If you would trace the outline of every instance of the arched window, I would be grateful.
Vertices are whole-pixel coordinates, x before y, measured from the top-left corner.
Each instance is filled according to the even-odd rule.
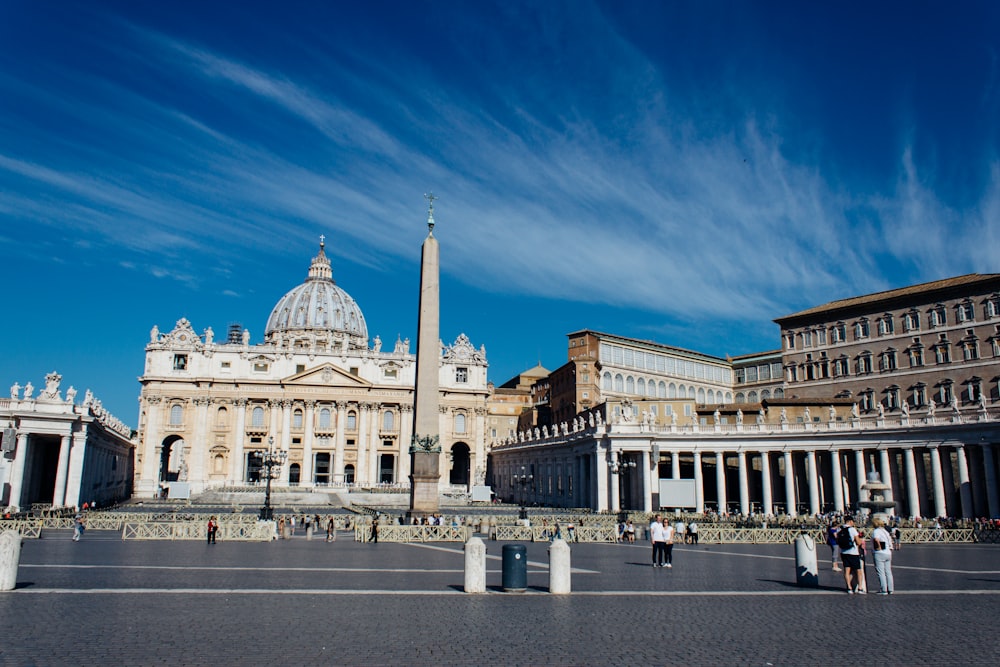
[[[774,391],[774,398],[783,398],[784,396],[783,389],[777,387]]]
[[[175,404],[170,407],[169,425],[183,425],[183,407],[179,404]]]
[[[716,403],[715,393],[714,390],[709,389],[707,392],[706,398],[708,403],[712,404]]]
[[[388,410],[383,413],[383,431],[390,431],[394,430],[394,413],[390,410]]]
[[[216,454],[213,460],[213,473],[217,474],[221,474],[225,472],[225,457],[220,454]]]
[[[327,408],[322,408],[319,413],[319,429],[329,429],[331,426],[331,411]]]
[[[657,391],[657,396],[660,398],[667,398],[667,387],[664,381],[659,381]]]
[[[454,433],[466,433],[466,415],[463,413],[457,413],[454,418]]]
[[[667,398],[677,398],[677,386],[672,382],[668,385],[667,394]]]
[[[697,401],[702,404],[706,404],[706,394],[704,388],[698,388],[697,393]]]
[[[620,374],[616,374],[614,381],[615,385],[614,389],[618,392],[624,392],[624,377]]]
[[[227,409],[224,407],[219,407],[217,411],[216,424],[219,427],[223,427],[227,424],[228,416]]]
[[[652,398],[656,398],[656,382],[653,380],[649,380],[647,387],[647,396]]]
[[[629,395],[635,394],[635,381],[632,376],[628,376],[626,380],[626,393],[631,394]]]
[[[725,402],[728,403],[732,403],[733,397],[732,399],[732,395],[731,391],[726,393]]]
[[[355,466],[352,464],[347,464],[344,468],[344,482],[348,484],[353,484],[355,480]]]
[[[747,398],[748,402],[753,403],[759,402],[758,401],[758,395],[756,391],[750,391],[747,396]]]
[[[296,429],[301,429],[303,426],[303,413],[301,409],[297,409],[293,411],[292,420],[292,427]]]
[[[685,385],[681,384],[678,387],[678,392],[677,396],[680,398],[686,398],[687,394],[687,390]]]
[[[693,399],[697,398],[696,397],[696,393],[695,388],[692,386],[688,388],[688,398]]]
[[[605,372],[602,377],[602,390],[608,391],[612,390],[612,377],[610,372]]]
[[[637,382],[637,393],[640,395],[646,395],[646,384],[644,378],[639,378]]]
[[[357,413],[353,410],[347,413],[347,424],[346,429],[349,431],[353,431],[357,430]]]
[[[738,392],[735,396],[735,402],[738,403],[745,403],[746,401],[745,395],[741,392]]]
[[[762,401],[770,398],[770,391],[766,389],[761,391],[760,398]]]
[[[259,406],[253,408],[251,415],[251,426],[260,428],[264,426],[264,409]]]

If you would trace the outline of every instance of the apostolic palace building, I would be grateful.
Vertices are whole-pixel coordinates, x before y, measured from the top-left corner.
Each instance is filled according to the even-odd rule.
[[[575,332],[568,335],[568,362],[540,381],[538,422],[496,442],[491,451],[494,492],[513,502],[591,508],[598,511],[680,509],[737,514],[817,513],[850,510],[867,497],[866,480],[873,471],[892,487],[888,494],[902,516],[1000,517],[997,450],[1000,440],[1000,274],[974,274],[832,302],[778,319],[782,349],[729,360],[669,346],[590,331]]]
[[[408,484],[416,363],[407,338],[384,348],[380,337],[371,338],[361,308],[334,280],[323,242],[305,280],[282,297],[271,312],[261,342],[252,342],[249,330],[232,327],[224,340],[216,340],[210,327],[200,334],[183,318],[168,333],[152,329],[142,377],[136,467],[136,495],[140,497],[251,485],[259,481],[261,470],[259,453],[272,449],[288,455],[275,485],[317,489],[350,485],[369,487]],[[487,360],[484,347],[475,348],[463,333],[450,345],[441,344],[439,369],[441,466],[441,492],[454,485],[464,490],[484,478],[486,467]]]

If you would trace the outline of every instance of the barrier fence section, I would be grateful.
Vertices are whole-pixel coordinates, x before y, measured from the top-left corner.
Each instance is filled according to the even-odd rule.
[[[148,522],[138,523],[126,522],[122,529],[122,540],[207,540],[207,523],[200,520],[196,522]],[[250,523],[240,522],[220,522],[216,539],[222,541],[270,541],[276,538],[275,522],[271,521]]]

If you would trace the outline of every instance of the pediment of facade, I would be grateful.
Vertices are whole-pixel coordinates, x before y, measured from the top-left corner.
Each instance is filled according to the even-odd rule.
[[[297,386],[313,386],[317,385],[335,387],[370,388],[373,384],[332,364],[324,364],[324,365],[297,373],[282,380],[283,385]]]

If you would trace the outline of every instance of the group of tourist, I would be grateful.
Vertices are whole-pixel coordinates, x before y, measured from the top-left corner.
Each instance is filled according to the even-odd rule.
[[[856,527],[852,516],[848,515],[843,518],[843,525],[835,520],[827,531],[827,539],[833,554],[833,571],[841,571],[837,561],[838,555],[842,562],[847,594],[867,594],[867,580],[865,569],[867,545],[865,533]],[[874,564],[879,583],[879,595],[891,595],[894,591],[894,582],[892,572],[892,552],[899,549],[900,532],[898,525],[890,532],[883,517],[877,516],[872,519],[873,530],[871,535]]]

